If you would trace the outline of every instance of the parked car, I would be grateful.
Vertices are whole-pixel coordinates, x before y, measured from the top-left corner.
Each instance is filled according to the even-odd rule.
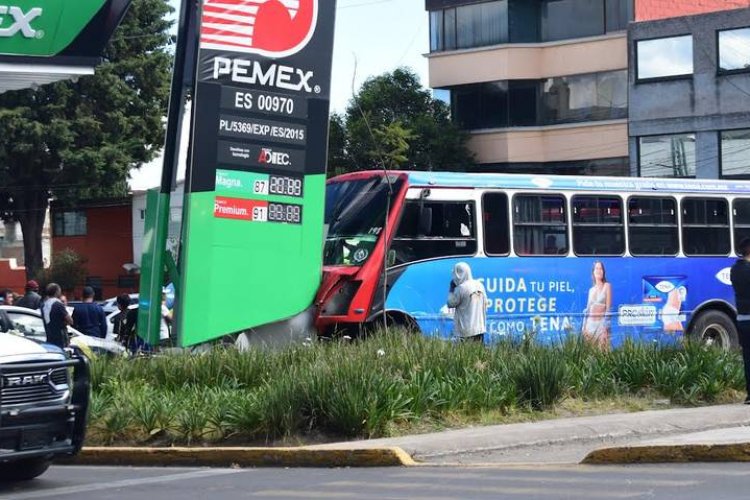
[[[117,297],[112,297],[101,302],[102,307],[107,315],[118,310],[117,301],[116,303]],[[137,305],[139,298],[138,292],[129,294],[130,301],[130,305]]]
[[[46,334],[40,311],[14,306],[0,306],[0,332],[12,332],[38,342],[46,342]],[[67,327],[71,337],[71,344],[79,345],[84,351],[88,350],[95,354],[121,355],[126,353],[126,349],[120,344],[112,340],[89,336],[82,333],[71,327]]]
[[[81,448],[85,436],[87,412],[90,393],[89,373],[87,359],[76,349],[62,349],[49,344],[40,344],[18,335],[2,331],[0,340],[0,481],[30,480],[45,472],[54,457],[75,455]]]

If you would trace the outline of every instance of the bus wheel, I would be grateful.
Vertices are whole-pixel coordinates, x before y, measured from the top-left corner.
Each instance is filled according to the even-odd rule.
[[[728,350],[739,346],[738,335],[735,325],[731,318],[723,312],[715,310],[709,310],[700,314],[693,324],[690,330],[690,338],[698,341],[705,345],[718,347],[724,350]]]

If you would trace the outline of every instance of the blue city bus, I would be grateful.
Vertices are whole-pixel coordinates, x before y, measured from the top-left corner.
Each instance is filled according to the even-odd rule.
[[[750,182],[743,181],[534,175],[370,171],[345,174],[328,182],[323,282],[316,298],[318,331],[323,335],[356,330],[385,317],[389,322],[418,328],[425,335],[450,339],[453,327],[453,311],[446,304],[452,269],[457,262],[466,262],[487,291],[487,343],[532,334],[542,343],[557,342],[571,336],[582,336],[608,347],[617,347],[627,339],[671,344],[686,335],[725,348],[738,345],[733,294],[729,277],[739,241],[750,236]]]

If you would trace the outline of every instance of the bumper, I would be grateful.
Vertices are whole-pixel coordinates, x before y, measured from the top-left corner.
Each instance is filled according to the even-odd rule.
[[[0,463],[21,459],[45,456],[75,455],[82,447],[85,435],[90,386],[88,361],[83,355],[75,354],[68,360],[43,364],[45,368],[59,368],[64,367],[73,369],[72,386],[72,394],[69,402],[52,405],[46,404],[17,406],[5,406],[0,398]],[[40,363],[23,365],[13,364],[13,370],[39,369]]]

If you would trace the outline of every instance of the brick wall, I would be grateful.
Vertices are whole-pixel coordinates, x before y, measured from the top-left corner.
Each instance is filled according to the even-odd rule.
[[[644,21],[706,13],[716,11],[750,7],[750,0],[635,0],[635,21]]]

